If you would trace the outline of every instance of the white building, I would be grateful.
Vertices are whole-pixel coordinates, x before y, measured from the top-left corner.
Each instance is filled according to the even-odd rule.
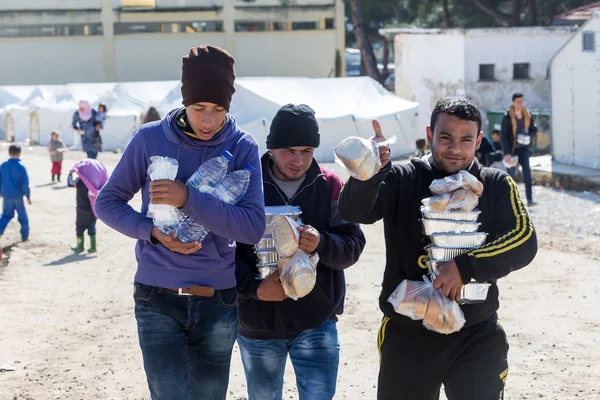
[[[555,161],[591,168],[600,169],[600,13],[596,12],[587,22],[583,24],[564,46],[556,53],[551,62],[552,129],[553,155]]]
[[[547,111],[550,107],[550,87],[548,69],[550,59],[569,38],[575,29],[571,27],[523,27],[519,28],[489,28],[444,30],[440,29],[383,29],[379,32],[393,39],[396,65],[395,74],[396,95],[419,102],[420,125],[425,129],[436,101],[441,97],[453,95],[464,95],[476,103],[484,115],[488,111],[508,108],[513,92],[525,93],[525,100],[527,108]]]
[[[0,8],[0,85],[57,84],[72,82],[112,82],[180,79],[181,58],[191,47],[202,44],[210,44],[225,48],[235,57],[238,76],[290,76],[323,77],[344,76],[344,9],[342,0],[298,0],[286,5],[277,0],[130,0],[1,0]]]

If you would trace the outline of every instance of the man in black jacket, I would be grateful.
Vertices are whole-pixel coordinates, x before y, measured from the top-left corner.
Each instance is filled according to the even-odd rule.
[[[514,93],[512,97],[512,104],[502,119],[501,132],[501,145],[505,160],[509,161],[512,154],[518,156],[518,161],[522,168],[527,200],[529,207],[534,205],[532,193],[532,184],[529,147],[533,137],[538,132],[533,117],[524,106],[524,99],[522,93]]]
[[[356,263],[365,245],[365,238],[359,226],[342,220],[339,215],[337,205],[343,182],[336,174],[320,166],[313,157],[314,150],[320,145],[319,128],[313,111],[309,106],[288,104],[278,111],[272,122],[267,141],[268,152],[262,157],[262,168],[265,206],[292,205],[300,207],[302,222],[299,248],[309,254],[316,252],[320,259],[317,268],[316,286],[308,295],[295,301],[286,297],[277,272],[262,281],[257,280],[257,259],[252,246],[238,244],[236,256],[236,273],[238,284],[238,342],[247,379],[249,400],[281,399],[285,365],[288,353],[295,370],[300,399],[332,399],[335,393],[339,360],[339,342],[336,326],[337,316],[343,312],[345,289],[344,269]]]
[[[506,173],[496,169],[480,167],[474,156],[482,138],[480,113],[471,101],[456,97],[439,100],[433,111],[427,135],[432,151],[431,156],[412,160],[408,165],[392,165],[389,161],[389,147],[380,143],[379,148],[383,166],[375,176],[363,182],[350,178],[342,192],[339,205],[341,218],[358,223],[373,223],[383,218],[386,247],[386,264],[379,303],[384,315],[378,338],[381,365],[379,374],[378,399],[431,400],[435,398],[443,382],[448,400],[497,400],[503,398],[504,383],[508,372],[507,356],[508,346],[505,333],[498,323],[497,310],[499,306],[496,280],[530,263],[538,250],[534,228],[514,182]],[[435,286],[451,299],[460,298],[462,286],[472,280],[491,283],[486,300],[482,303],[461,306],[466,322],[461,331],[445,336],[426,329],[421,321],[416,321],[396,313],[387,299],[404,279],[419,281],[426,272],[427,254],[425,248],[431,241],[422,233],[420,209],[422,199],[432,196],[428,186],[434,181],[466,169],[484,184],[484,190],[479,202],[481,231],[489,233],[484,246],[461,255],[450,261],[438,264],[440,273],[435,280]],[[379,124],[374,120],[375,140],[381,142],[385,140]]]

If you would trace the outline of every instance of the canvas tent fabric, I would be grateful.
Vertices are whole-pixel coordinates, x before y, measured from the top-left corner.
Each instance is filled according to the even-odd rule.
[[[272,119],[278,110],[287,103],[306,103],[315,110],[321,133],[321,145],[315,153],[316,160],[327,162],[334,161],[333,149],[343,139],[349,136],[358,136],[366,138],[373,136],[371,121],[375,117],[381,122],[385,136],[397,135],[398,139],[391,150],[396,156],[412,153],[416,139],[425,135],[416,127],[418,104],[398,97],[369,77],[312,79],[308,78],[266,78],[238,78],[235,83],[236,89],[231,106],[230,113],[242,128],[251,133],[256,139],[262,152],[266,151],[265,143]],[[18,100],[19,107],[29,112],[29,117],[38,119],[29,129],[39,129],[39,132],[30,132],[21,124],[17,138],[35,137],[43,145],[47,144],[51,130],[59,130],[66,144],[75,148],[80,148],[80,138],[74,135],[71,128],[71,120],[80,99],[88,100],[95,109],[100,102],[108,106],[107,119],[102,134],[104,151],[124,148],[141,123],[148,108],[154,106],[163,117],[170,110],[181,107],[180,81],[162,81],[155,82],[98,83],[87,84],[49,85],[16,89],[12,87],[0,87],[0,99]],[[3,120],[0,111],[0,125]]]

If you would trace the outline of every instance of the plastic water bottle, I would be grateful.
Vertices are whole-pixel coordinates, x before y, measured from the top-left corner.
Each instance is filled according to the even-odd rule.
[[[234,205],[243,198],[248,188],[251,174],[255,171],[254,167],[247,163],[244,170],[235,171],[226,175],[222,182],[219,183],[214,189],[213,195],[226,203]]]
[[[237,204],[244,196],[248,188],[251,174],[255,171],[253,165],[247,164],[244,170],[235,171],[226,175],[222,182],[211,188],[213,189],[210,193],[224,202],[233,205]],[[197,241],[202,242],[210,231],[190,217],[187,217],[177,228],[177,236],[180,241],[187,242]]]
[[[210,188],[216,185],[223,180],[227,173],[228,164],[233,158],[232,154],[228,151],[225,151],[221,156],[210,159],[200,165],[200,166],[188,180],[186,184],[188,186],[203,192],[210,191]]]

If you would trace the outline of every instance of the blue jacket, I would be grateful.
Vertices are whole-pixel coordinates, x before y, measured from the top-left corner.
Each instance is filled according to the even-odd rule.
[[[13,159],[11,158],[0,165],[0,193],[4,198],[21,199],[25,196],[28,200],[30,197],[29,181],[26,169],[19,159]]]
[[[73,129],[79,129],[84,130],[84,134],[81,136],[82,150],[85,151],[102,151],[102,141],[99,132],[95,128],[97,123],[103,124],[103,118],[99,118],[97,111],[92,109],[92,117],[87,121],[83,121],[76,110],[73,115],[72,126]]]
[[[209,286],[218,290],[236,287],[235,268],[235,253],[236,241],[247,243],[257,243],[263,235],[266,223],[258,146],[253,137],[239,128],[234,119],[228,116],[225,124],[220,132],[209,141],[195,140],[182,132],[176,124],[177,109],[167,114],[162,120],[144,124],[132,138],[110,178],[97,197],[95,208],[98,217],[112,228],[130,237],[137,239],[136,256],[138,267],[135,278],[138,282],[149,285],[168,288],[183,288],[195,285]],[[255,167],[247,192],[243,199],[235,205],[226,204],[210,194],[190,189],[188,202],[181,210],[211,231],[202,243],[202,248],[194,254],[185,255],[171,251],[161,244],[151,241],[152,219],[146,217],[149,200],[149,185],[151,181],[147,174],[150,157],[158,155],[178,159],[179,165],[176,179],[185,183],[204,161],[219,156],[227,149],[233,156],[227,171],[240,170],[248,163]],[[128,203],[140,189],[142,193],[142,204],[141,213],[133,209]]]

